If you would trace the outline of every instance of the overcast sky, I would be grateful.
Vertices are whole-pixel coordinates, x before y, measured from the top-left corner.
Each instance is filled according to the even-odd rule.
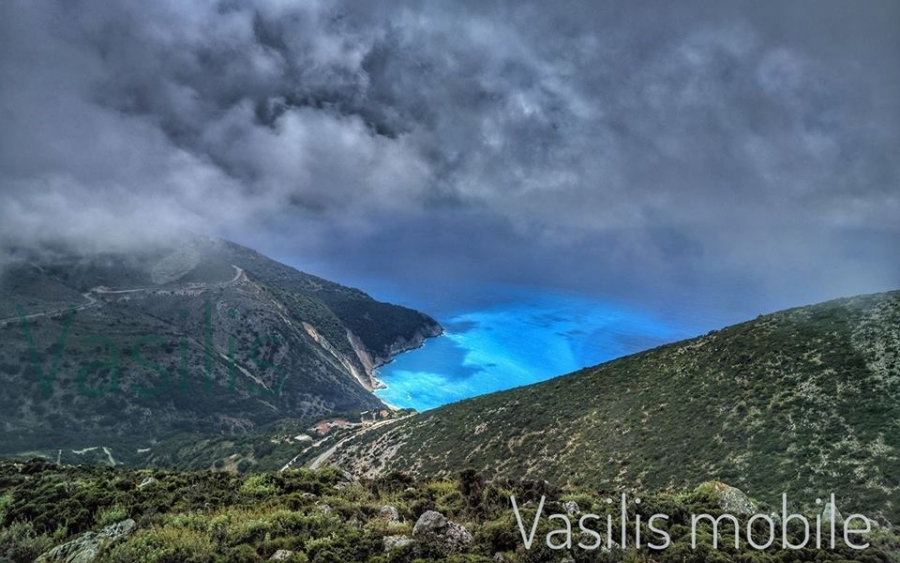
[[[4,0],[0,13],[0,237],[38,242],[62,236],[93,247],[135,243],[182,229],[228,237],[307,270],[403,295],[414,305],[427,307],[429,300],[452,301],[458,283],[516,282],[650,303],[694,302],[748,312],[900,286],[900,3],[891,0],[776,2],[450,2],[237,0],[65,1]]]

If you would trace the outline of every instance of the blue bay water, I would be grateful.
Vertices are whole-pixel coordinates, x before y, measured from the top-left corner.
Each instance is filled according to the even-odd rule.
[[[692,327],[675,326],[652,315],[626,306],[564,294],[518,288],[507,292],[497,302],[449,314],[439,320],[446,330],[443,336],[428,340],[424,347],[401,355],[378,371],[378,378],[388,386],[375,392],[381,399],[392,405],[422,411],[474,396],[538,382],[619,357],[697,334]]]

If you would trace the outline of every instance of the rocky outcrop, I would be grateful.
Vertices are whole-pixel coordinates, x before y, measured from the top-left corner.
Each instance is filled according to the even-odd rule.
[[[699,486],[697,491],[710,491],[715,498],[720,508],[726,513],[737,516],[745,516],[752,515],[757,513],[757,508],[745,493],[738,489],[717,481],[710,481]]]
[[[383,545],[386,552],[392,550],[390,549],[398,548],[414,543],[414,540],[405,535],[401,535],[399,536],[385,536],[383,539]]]
[[[844,519],[833,503],[829,502],[826,504],[821,517],[822,522],[827,523],[834,521],[837,524],[844,524]]]
[[[354,372],[355,377],[362,382],[367,389],[371,390],[384,388],[385,384],[377,379],[375,372],[378,368],[389,363],[399,354],[422,347],[427,339],[443,335],[444,329],[438,323],[424,325],[416,330],[412,336],[408,338],[402,336],[392,343],[386,356],[382,356],[368,349],[361,339],[351,331],[347,330],[347,338],[356,355],[355,359],[363,368],[365,376]]]
[[[440,336],[444,333],[443,327],[436,323],[423,326],[416,330],[412,336],[408,338],[402,336],[392,343],[386,356],[374,355],[363,345],[361,340],[350,332],[348,337],[360,361],[364,365],[374,390],[385,388],[385,384],[376,378],[375,372],[378,368],[392,362],[397,355],[422,347],[427,339]]]
[[[154,484],[158,482],[157,478],[151,477],[147,477],[136,487],[139,489],[143,489],[143,488]]]
[[[386,358],[375,358],[376,366],[381,365],[389,361],[395,356],[404,352],[418,348],[424,345],[426,339],[439,336],[443,333],[443,329],[440,325],[435,323],[435,324],[424,326],[416,330],[412,336],[408,338],[400,336],[390,347],[390,357]]]
[[[395,522],[399,521],[399,515],[398,511],[394,506],[387,505],[380,508],[379,513],[379,517],[387,521],[391,522]]]
[[[575,515],[580,512],[579,505],[574,501],[568,501],[563,503],[563,508],[568,515]]]
[[[420,516],[413,529],[413,538],[436,542],[449,551],[456,551],[474,540],[470,532],[460,525],[450,521],[440,513],[435,511],[427,511]]]
[[[103,550],[129,536],[134,530],[136,525],[134,520],[127,519],[104,528],[99,532],[88,532],[76,539],[56,547],[35,559],[36,563],[92,563]]]

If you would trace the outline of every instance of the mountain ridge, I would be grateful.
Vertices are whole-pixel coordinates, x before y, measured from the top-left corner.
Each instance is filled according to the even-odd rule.
[[[0,400],[5,440],[0,441],[0,455],[115,444],[116,457],[139,461],[138,449],[147,449],[173,433],[187,431],[216,434],[246,431],[282,418],[308,419],[335,413],[384,407],[371,390],[377,385],[373,370],[401,351],[443,331],[434,319],[412,309],[376,301],[366,293],[288,267],[236,243],[205,237],[187,236],[177,241],[135,251],[82,254],[64,246],[48,253],[16,248],[0,273]]]

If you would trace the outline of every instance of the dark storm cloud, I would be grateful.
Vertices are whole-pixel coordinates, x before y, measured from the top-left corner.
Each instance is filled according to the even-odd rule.
[[[0,7],[1,235],[21,239],[64,237],[93,244],[126,243],[183,229],[224,234],[302,262],[318,260],[347,275],[375,270],[395,279],[506,279],[616,293],[669,286],[747,296],[746,288],[783,299],[883,289],[900,282],[896,252],[900,211],[900,90],[898,6],[894,3],[787,2],[752,6],[727,2],[655,3],[420,2],[228,1],[98,2],[6,2]]]

